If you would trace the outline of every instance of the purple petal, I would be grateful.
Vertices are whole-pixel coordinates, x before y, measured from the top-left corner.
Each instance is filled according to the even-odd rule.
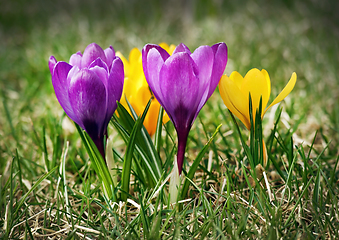
[[[106,67],[107,69],[106,63],[102,62],[103,61],[99,58],[98,59],[94,61],[101,61],[102,63],[101,66],[102,64],[105,68],[99,66],[99,65],[97,65],[89,69],[89,70],[93,72],[97,75],[104,85],[106,90],[106,98],[105,102],[106,110],[105,116],[107,116],[108,105],[108,98],[110,97],[108,92],[108,88],[110,83],[108,83],[109,74],[107,70],[105,69]],[[104,128],[106,128],[108,126],[104,124]],[[107,118],[107,117],[105,119],[105,123]],[[94,63],[94,62],[93,62],[91,65]],[[109,122],[108,120],[107,123]]]
[[[104,85],[97,75],[93,72],[88,69],[82,69],[72,77],[69,88],[68,93],[71,105],[79,121],[77,122],[80,126],[83,125],[83,127],[89,135],[93,138],[97,138],[101,139],[102,134],[103,136],[104,129],[103,125],[105,120],[106,106],[106,90]]]
[[[214,54],[214,59],[213,72],[212,74],[210,87],[207,99],[212,95],[220,80],[220,79],[224,72],[227,62],[228,58],[227,51],[228,53],[227,47],[225,43],[219,43],[212,46],[212,47]]]
[[[194,73],[194,63],[191,57],[186,53],[177,53],[166,60],[166,61],[160,72],[160,80],[161,84],[160,87],[164,102],[163,106],[168,114],[170,115],[175,125],[181,123],[185,129],[191,126],[195,114],[201,97],[199,94],[201,92],[201,88],[198,77]]]
[[[165,50],[160,47],[156,45],[146,45],[143,50],[142,53],[143,67],[146,79],[152,91],[156,98],[160,103],[162,106],[163,100],[163,98],[160,90],[160,86],[159,77],[160,71],[163,65],[165,60],[170,56]]]
[[[107,124],[108,124],[111,118],[117,107],[117,101],[119,101],[121,97],[123,89],[124,79],[124,68],[122,60],[118,57],[115,57],[112,63],[112,67],[109,75],[106,89],[108,97],[107,98],[107,107],[106,120]]]
[[[67,76],[67,80],[66,85],[67,83],[67,89],[68,89],[70,81],[71,81],[72,77],[80,71],[79,67],[77,66],[73,66],[69,72]]]
[[[109,71],[107,64],[100,58],[98,58],[92,62],[88,67],[90,69],[94,67],[99,67],[103,69],[108,73]]]
[[[187,46],[185,44],[181,43],[175,48],[175,49],[172,55],[173,55],[180,52],[185,52],[189,54],[190,56],[191,52]]]
[[[91,71],[95,73],[102,82],[104,84],[105,88],[107,87],[108,77],[108,72],[103,68],[98,66],[94,66],[94,67],[88,69]]]
[[[72,66],[65,62],[59,62],[54,66],[54,71],[52,77],[52,82],[56,96],[61,106],[69,117],[74,121],[78,123],[78,119],[74,112],[72,107],[70,103],[68,92],[68,84],[67,77],[72,68]]]
[[[57,62],[57,61],[54,56],[50,56],[48,64],[49,65],[49,69],[51,73],[51,75],[53,75],[53,71],[55,66]]]
[[[201,111],[200,110],[206,102],[209,91],[211,80],[212,71],[214,62],[214,54],[212,48],[208,46],[201,46],[195,50],[191,56],[197,67],[199,82],[199,83],[203,92],[199,93],[199,96],[201,96],[200,102],[198,107],[198,111]]]
[[[87,46],[84,52],[81,63],[81,68],[84,68],[89,66],[92,62],[98,58],[101,58],[104,62],[108,62],[107,61],[105,54],[105,53],[101,47],[95,43],[92,43]]]
[[[170,56],[168,52],[159,46],[154,44],[146,44],[142,50],[142,58],[143,68],[146,79],[148,78],[148,71],[147,66],[149,50],[154,49],[158,51],[163,61],[163,62]]]
[[[70,57],[69,64],[73,66],[77,66],[80,70],[81,66],[82,55],[80,51],[78,51],[78,52],[74,54]]]
[[[115,56],[115,52],[112,46],[110,46],[110,47],[104,50],[105,55],[106,57],[106,61],[107,59],[106,63],[109,69],[111,68],[111,65],[113,60]]]

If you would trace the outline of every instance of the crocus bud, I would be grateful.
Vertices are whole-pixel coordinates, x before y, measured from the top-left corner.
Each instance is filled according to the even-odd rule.
[[[56,96],[60,104],[68,116],[83,129],[86,131],[96,145],[102,156],[105,158],[104,137],[107,133],[107,126],[113,114],[117,107],[117,102],[121,97],[124,80],[124,73],[123,64],[120,58],[116,56],[112,46],[104,50],[95,43],[89,44],[82,55],[80,51],[72,55],[69,62],[57,61],[53,55],[49,60],[49,67],[52,77],[52,82]]]
[[[249,109],[249,94],[251,94],[253,119],[254,121],[256,112],[259,109],[260,99],[262,99],[262,110],[261,117],[263,117],[267,110],[274,105],[282,101],[294,88],[297,78],[296,73],[293,73],[288,83],[282,91],[274,100],[271,104],[267,107],[271,92],[271,81],[268,73],[265,69],[259,70],[253,67],[243,78],[239,73],[235,71],[228,77],[227,75],[223,75],[220,81],[219,86],[220,94],[227,108],[242,121],[249,131],[251,128]]]
[[[194,121],[201,109],[214,91],[224,71],[227,61],[227,47],[225,43],[219,43],[212,46],[201,46],[191,53],[187,46],[183,44],[179,44],[171,55],[160,46],[151,44],[147,44],[143,49],[142,53],[143,67],[146,79],[155,97],[163,107],[173,123],[177,132],[178,138],[178,143],[177,162],[180,175],[181,173],[188,134]]]

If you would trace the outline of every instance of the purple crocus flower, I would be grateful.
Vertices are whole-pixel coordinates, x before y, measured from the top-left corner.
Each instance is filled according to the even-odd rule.
[[[104,137],[107,134],[107,126],[113,114],[117,107],[117,102],[121,97],[124,79],[124,73],[123,64],[120,58],[115,56],[115,52],[112,46],[104,50],[96,43],[92,43],[85,49],[84,53],[78,52],[71,56],[69,63],[61,61],[57,62],[54,56],[51,56],[49,60],[49,67],[52,77],[52,82],[57,99],[67,115],[83,129],[87,132],[97,147],[105,160]]]
[[[201,109],[212,94],[217,86],[226,66],[227,60],[227,47],[225,43],[219,43],[212,46],[201,46],[191,53],[187,46],[181,43],[176,48],[171,56],[162,48],[158,45],[146,44],[142,51],[142,55],[143,67],[146,79],[154,95],[169,116],[175,127],[178,137],[178,146],[177,159],[179,174],[181,174],[188,134],[195,119]]]

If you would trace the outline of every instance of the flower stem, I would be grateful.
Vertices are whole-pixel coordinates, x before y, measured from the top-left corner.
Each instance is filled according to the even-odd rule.
[[[177,162],[179,171],[179,175],[181,175],[184,158],[186,145],[187,144],[188,132],[190,131],[177,131],[178,139],[178,145],[177,158]]]
[[[104,143],[103,139],[97,138],[92,138],[93,141],[98,149],[104,160],[106,163],[105,154],[105,150]]]

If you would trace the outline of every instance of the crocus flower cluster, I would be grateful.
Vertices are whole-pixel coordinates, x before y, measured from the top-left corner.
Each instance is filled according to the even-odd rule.
[[[156,98],[166,111],[174,125],[178,136],[178,144],[177,161],[179,174],[181,174],[188,134],[194,121],[201,109],[214,91],[224,71],[227,61],[227,47],[225,43],[219,43],[212,46],[202,46],[196,49],[193,53],[183,44],[179,44],[171,55],[164,49],[158,45],[148,44],[142,49],[142,57],[144,73],[149,86]]]
[[[96,145],[102,156],[105,157],[104,141],[104,137],[107,132],[107,126],[117,106],[116,102],[120,100],[122,92],[124,79],[124,73],[123,64],[120,58],[115,56],[115,52],[112,46],[104,50],[98,45],[94,43],[89,44],[82,55],[80,51],[72,55],[69,62],[57,61],[53,55],[49,60],[49,67],[52,77],[52,82],[56,96],[60,104],[68,116],[83,129],[86,131]]]
[[[121,100],[121,104],[129,111],[129,107],[125,99],[130,103],[137,115],[141,115],[143,112],[149,100],[152,96],[152,92],[150,90],[143,71],[142,62],[142,58],[140,50],[134,47],[130,52],[128,60],[119,52],[117,52],[117,56],[119,56],[123,62],[124,66],[125,74],[125,78],[123,92]],[[155,99],[153,99],[143,123],[149,134],[151,136],[155,133],[160,107],[159,102]],[[165,43],[159,44],[171,55],[175,48],[174,44],[169,46]],[[167,114],[164,114],[163,123],[169,122],[169,118]]]
[[[155,133],[160,104],[166,112],[163,122],[172,120],[178,136],[177,166],[179,177],[182,171],[185,151],[189,132],[198,114],[219,83],[220,94],[227,108],[243,122],[247,129],[252,129],[249,113],[249,94],[252,100],[253,114],[259,109],[260,98],[262,102],[262,117],[269,108],[283,100],[292,90],[296,82],[297,74],[293,73],[287,85],[271,104],[267,107],[271,91],[271,84],[269,76],[266,70],[251,69],[243,78],[238,72],[233,72],[230,76],[222,75],[227,63],[227,47],[225,43],[219,43],[212,46],[200,46],[192,54],[187,46],[181,43],[177,46],[164,44],[159,45],[149,44],[145,45],[141,52],[137,49],[132,49],[128,60],[119,53],[120,58],[116,55],[112,46],[104,50],[96,44],[89,44],[82,55],[80,51],[72,55],[69,62],[57,61],[52,55],[49,60],[49,67],[52,77],[52,82],[57,99],[68,116],[76,123],[87,132],[100,151],[101,155],[105,158],[104,138],[107,133],[107,126],[115,110],[123,92],[122,104],[128,109],[125,97],[139,116],[142,112],[153,93],[155,98],[152,102],[144,124],[150,135]],[[124,78],[126,83],[124,87]]]

